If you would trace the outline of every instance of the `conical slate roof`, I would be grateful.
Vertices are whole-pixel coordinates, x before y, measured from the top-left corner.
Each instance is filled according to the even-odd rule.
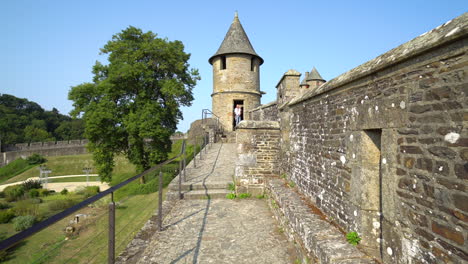
[[[255,51],[250,42],[248,37],[243,28],[240,22],[236,12],[234,19],[220,47],[216,53],[209,59],[209,63],[212,64],[212,60],[217,56],[228,54],[234,54],[238,53],[245,54],[249,54],[257,57],[260,61],[260,65],[263,64],[263,60]]]
[[[317,80],[325,81],[318,72],[316,68],[314,66],[312,70],[306,78],[306,81]]]
[[[300,86],[304,86],[308,85],[306,79],[307,81],[308,75],[309,77],[309,72],[306,72],[304,78],[300,84]]]

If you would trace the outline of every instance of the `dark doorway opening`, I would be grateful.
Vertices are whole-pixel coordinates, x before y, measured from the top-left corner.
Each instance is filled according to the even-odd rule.
[[[241,110],[240,120],[244,120],[244,105],[243,100],[234,100],[233,103],[233,118],[232,122],[233,126],[233,130],[235,130],[236,122],[236,118],[235,109],[237,105],[239,105]]]

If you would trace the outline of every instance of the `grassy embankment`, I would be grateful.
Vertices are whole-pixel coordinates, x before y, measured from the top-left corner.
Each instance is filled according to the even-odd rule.
[[[78,227],[79,234],[66,239],[64,229],[74,217],[72,215],[40,232],[19,245],[11,253],[6,263],[67,263],[104,263],[107,256],[107,205],[110,198],[105,198],[97,202],[95,206],[82,209],[75,214],[84,214],[89,217]],[[145,184],[140,184],[136,181],[118,191],[115,196],[119,203],[116,213],[116,250],[117,254],[123,249],[155,211],[157,207],[157,195],[156,191],[157,181],[157,172],[147,176]],[[90,165],[91,155],[78,155],[76,156],[50,157],[47,166],[56,171],[56,175],[79,174],[82,167]],[[134,167],[123,157],[117,158],[115,171],[111,185],[116,184],[135,175]],[[164,184],[167,185],[174,176],[174,171],[178,166],[178,159],[164,167]],[[14,233],[12,224],[0,224],[0,234],[4,238]],[[43,197],[45,204],[53,200],[70,199],[74,194],[62,195],[58,194],[53,196]],[[181,140],[173,145],[173,149],[169,157],[174,157],[180,152]],[[19,175],[23,180],[29,178],[33,173],[27,171]],[[189,146],[187,150],[190,161],[193,151],[193,147]],[[39,210],[45,205],[41,204]]]

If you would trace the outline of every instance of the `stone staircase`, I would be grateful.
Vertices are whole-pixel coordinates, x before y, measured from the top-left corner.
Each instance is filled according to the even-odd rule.
[[[236,141],[236,132],[234,131],[230,131],[232,132],[224,132],[224,133],[221,138],[223,143],[235,143]]]
[[[181,192],[183,199],[216,199],[225,198],[227,194],[232,193],[228,189],[229,184],[233,183],[233,179],[235,162],[232,158],[226,159],[221,159],[219,155],[232,155],[235,151],[235,144],[221,143],[215,143],[217,144],[208,145],[206,151],[204,148],[201,160],[199,153],[196,157],[196,166],[195,168],[193,160],[187,165],[186,178],[187,178],[185,182],[182,176]],[[180,174],[168,185],[168,191],[166,195],[166,200],[174,200],[179,199],[179,180]],[[223,150],[221,154],[221,149]]]
[[[198,199],[214,199],[225,198],[227,194],[232,193],[227,189],[229,182],[223,181],[218,182],[200,183],[192,183],[188,182],[181,185],[181,191],[183,199],[193,200]],[[178,184],[174,184],[169,186],[169,190],[166,196],[168,200],[172,200],[179,199],[178,188]]]

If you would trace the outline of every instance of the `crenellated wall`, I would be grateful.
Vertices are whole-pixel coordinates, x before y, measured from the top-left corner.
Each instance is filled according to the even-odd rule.
[[[11,145],[6,145],[2,146],[2,152],[0,152],[0,167],[5,165],[16,159],[21,158],[26,158],[31,155],[35,153],[45,156],[51,156],[74,155],[83,154],[87,153],[86,145],[89,141],[84,139],[82,140],[58,141],[45,142],[41,142],[23,143]]]
[[[301,91],[298,82],[298,74],[285,74],[279,84],[277,105],[260,107],[251,112],[253,120],[268,120],[262,110],[276,106],[280,130],[279,173],[285,173],[290,180],[295,182],[297,189],[346,232],[355,231],[362,237],[360,248],[385,263],[465,263],[468,259],[468,131],[468,83],[467,79],[468,61],[468,13],[459,17],[388,52],[314,89]],[[297,94],[292,100],[286,97]]]

